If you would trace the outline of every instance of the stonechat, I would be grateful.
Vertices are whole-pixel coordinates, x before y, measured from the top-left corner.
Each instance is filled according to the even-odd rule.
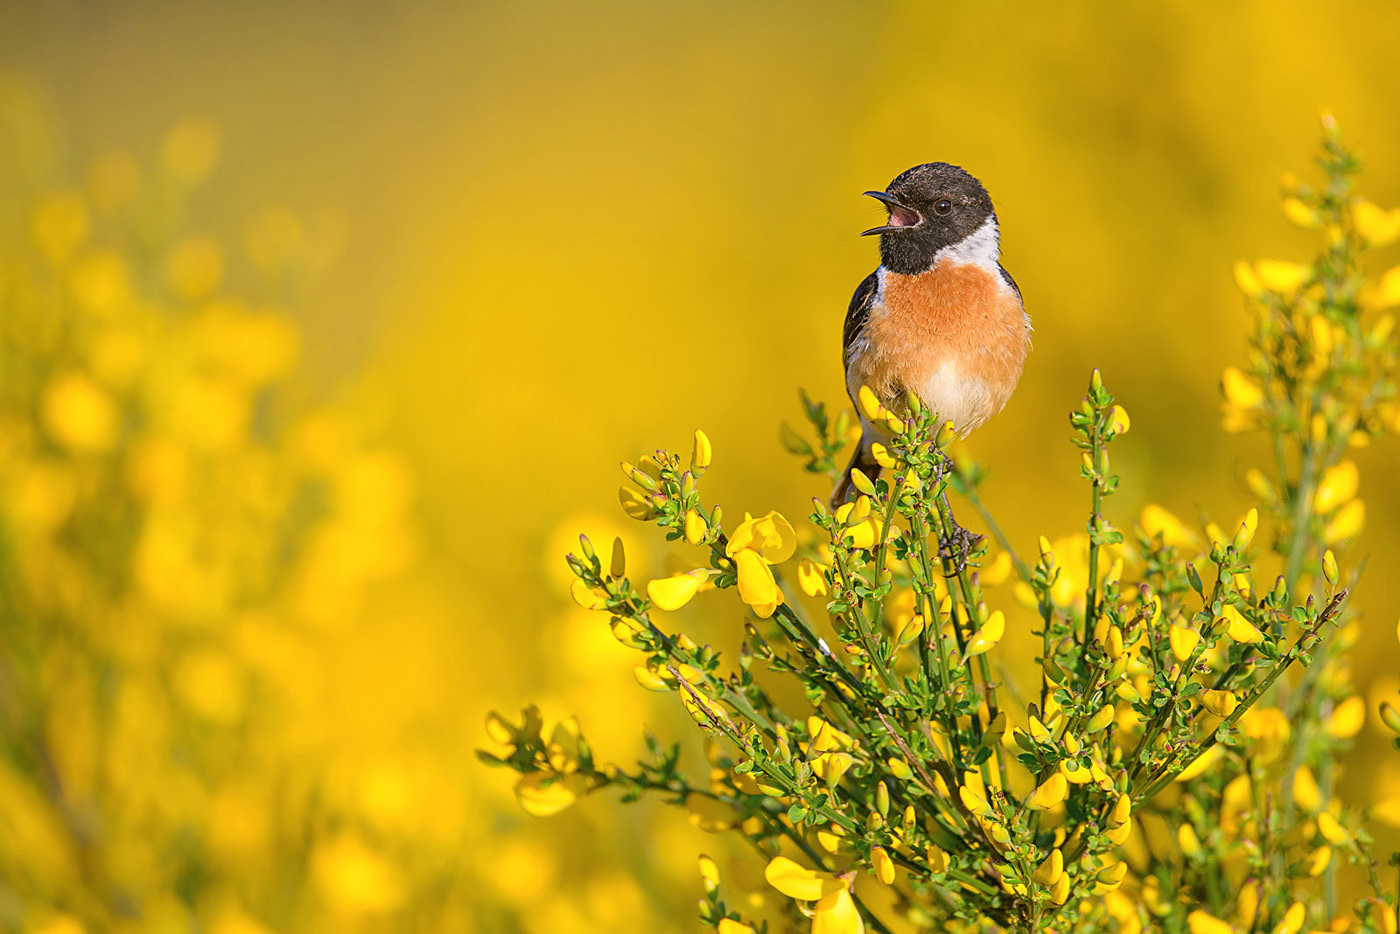
[[[843,357],[848,392],[854,402],[861,386],[868,386],[884,406],[898,412],[908,391],[944,420],[950,420],[958,437],[965,436],[1002,410],[1018,383],[1030,346],[1031,326],[1018,285],[1000,262],[999,226],[991,197],[977,178],[958,166],[937,162],[915,166],[897,176],[884,191],[864,192],[882,203],[890,215],[886,224],[864,231],[862,235],[879,235],[881,265],[857,287],[844,322]],[[838,506],[848,495],[851,468],[859,467],[873,479],[880,471],[871,453],[871,444],[890,438],[885,426],[873,424],[861,413],[863,436],[831,503]]]

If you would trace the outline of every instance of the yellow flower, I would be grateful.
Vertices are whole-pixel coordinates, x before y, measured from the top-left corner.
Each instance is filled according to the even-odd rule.
[[[1367,307],[1379,309],[1400,305],[1400,266],[1396,266],[1382,275],[1374,287],[1364,290],[1359,298]]]
[[[1239,699],[1232,690],[1208,690],[1201,697],[1201,705],[1218,717],[1229,717],[1239,705]]]
[[[843,889],[819,899],[814,907],[811,934],[862,934],[865,930],[864,922],[847,888]]]
[[[1232,606],[1226,605],[1223,610],[1221,618],[1227,623],[1227,635],[1236,642],[1247,644],[1256,644],[1263,641],[1263,635],[1260,630],[1248,621]]]
[[[1191,824],[1183,823],[1178,827],[1177,836],[1178,844],[1184,856],[1191,859],[1202,853],[1199,839]]]
[[[757,552],[750,549],[741,549],[734,556],[738,577],[738,585],[741,599],[752,608],[762,618],[768,618],[774,612],[779,601],[780,591],[770,567]]]
[[[1353,204],[1352,217],[1357,232],[1372,246],[1380,246],[1388,244],[1400,237],[1400,209],[1384,210],[1365,199],[1359,199]]]
[[[871,447],[871,453],[877,464],[884,469],[893,469],[897,467],[898,463],[894,457],[890,454],[886,446],[878,442],[874,442]]]
[[[1000,550],[989,564],[984,565],[978,572],[980,583],[984,586],[996,586],[1006,581],[1012,569],[1012,563],[1009,553]]]
[[[1247,711],[1239,720],[1239,726],[1243,734],[1252,739],[1250,747],[1252,759],[1260,765],[1270,765],[1281,757],[1291,737],[1291,725],[1286,715],[1276,707],[1260,707],[1256,706]]]
[[[1292,797],[1294,802],[1302,811],[1310,813],[1317,811],[1322,803],[1321,791],[1311,770],[1304,764],[1295,771],[1292,788]]]
[[[1251,409],[1259,404],[1264,398],[1263,390],[1251,378],[1235,367],[1226,367],[1222,374],[1221,381],[1222,391],[1228,403],[1240,409]]]
[[[1336,819],[1332,814],[1322,810],[1317,816],[1317,828],[1322,837],[1329,843],[1335,845],[1346,845],[1350,840],[1350,834]]]
[[[1179,661],[1184,662],[1188,660],[1199,642],[1200,636],[1198,631],[1174,623],[1170,628],[1169,635],[1169,642],[1173,654]]]
[[[1194,910],[1186,917],[1190,934],[1233,934],[1233,928],[1229,923],[1201,910]]]
[[[997,644],[1005,634],[1005,617],[1003,611],[996,610],[991,613],[986,622],[973,636],[967,646],[966,657],[970,658],[985,653]]]
[[[1262,286],[1251,265],[1243,260],[1236,262],[1234,268],[1234,277],[1238,288],[1247,296],[1253,298],[1258,296],[1262,291]]]
[[[729,541],[726,552],[732,558],[741,550],[750,550],[760,555],[768,563],[781,563],[791,558],[796,551],[796,534],[791,524],[776,511],[771,511],[758,519],[746,513],[744,521],[736,528]]]
[[[799,562],[798,571],[798,581],[800,587],[808,596],[815,597],[825,596],[828,592],[828,585],[826,579],[824,566],[808,558],[804,558]]]
[[[1314,510],[1321,514],[1327,513],[1355,497],[1359,486],[1359,470],[1353,461],[1345,460],[1327,469],[1318,484],[1313,501]]]
[[[850,524],[843,534],[851,539],[854,548],[872,548],[879,539],[881,527],[876,514],[870,509],[868,496],[862,495],[853,503],[847,503],[837,508],[835,517],[841,525]]]
[[[1308,875],[1314,877],[1320,876],[1327,868],[1331,860],[1332,852],[1330,847],[1323,845],[1316,848],[1306,859],[1304,867]]]
[[[1053,886],[1064,872],[1064,861],[1062,852],[1059,848],[1055,848],[1051,852],[1033,873],[1033,877],[1036,882],[1045,886]]]
[[[1234,538],[1233,544],[1238,548],[1245,548],[1250,544],[1257,529],[1258,521],[1258,510],[1252,506],[1247,512]]]
[[[1261,260],[1254,267],[1259,280],[1263,287],[1271,291],[1282,294],[1292,293],[1311,277],[1312,271],[1308,265],[1290,262],[1271,260]]]
[[[691,462],[691,470],[697,476],[703,473],[710,465],[712,458],[712,445],[707,435],[703,430],[697,429],[694,435],[694,441]]]
[[[972,813],[979,817],[987,818],[992,816],[993,812],[986,798],[985,788],[980,774],[975,771],[966,771],[963,778],[963,782],[959,789],[959,795],[962,802]]]
[[[847,889],[847,881],[830,873],[807,869],[787,857],[776,856],[767,864],[764,874],[766,881],[779,892],[791,898],[802,901],[816,901],[830,895]]]
[[[812,771],[830,786],[834,787],[840,781],[844,774],[854,763],[854,759],[850,754],[842,752],[829,752],[817,756],[811,763]]]
[[[652,518],[655,514],[646,494],[627,485],[619,487],[619,499],[624,512],[631,518],[643,521]]]
[[[1359,499],[1354,499],[1344,505],[1326,525],[1323,531],[1324,541],[1330,545],[1356,536],[1363,530],[1365,522],[1365,503]]]
[[[722,707],[713,699],[695,689],[689,689],[684,685],[680,685],[679,695],[683,706],[700,727],[712,728],[716,720],[722,722],[726,720],[726,715]],[[692,671],[691,675],[698,674]],[[680,666],[684,668],[689,666]]]
[[[1092,733],[1097,732],[1105,728],[1114,720],[1115,708],[1113,704],[1105,704],[1098,712],[1093,715],[1087,723],[1085,728],[1087,732]]]
[[[1103,869],[1097,874],[1095,892],[1101,894],[1112,890],[1118,887],[1126,876],[1128,865],[1124,862],[1117,862]]]
[[[1213,765],[1222,753],[1221,747],[1217,745],[1209,748],[1184,769],[1175,777],[1174,781],[1179,783],[1188,781],[1202,774]]]
[[[882,406],[875,394],[868,386],[862,385],[857,394],[857,402],[861,412],[867,420],[873,423],[879,421],[887,414],[887,410]]]
[[[1327,723],[1327,730],[1330,735],[1339,739],[1348,739],[1356,736],[1364,724],[1366,712],[1365,702],[1360,696],[1354,695],[1341,703],[1334,709]]]
[[[1110,419],[1114,432],[1118,435],[1126,434],[1130,429],[1131,425],[1131,421],[1127,412],[1121,405],[1114,405],[1110,412]]]
[[[681,608],[692,599],[707,576],[707,571],[702,568],[650,581],[647,585],[647,596],[660,610],[671,611]]]
[[[1062,771],[1056,771],[1037,788],[1028,803],[1028,807],[1037,810],[1049,810],[1064,801],[1068,791],[1068,783]]]
[[[655,671],[645,666],[634,666],[633,671],[634,679],[645,689],[656,692],[666,692],[671,689],[672,683]]]
[[[885,885],[893,884],[896,874],[896,867],[884,847],[877,846],[872,848],[871,855],[872,866],[878,879]]]
[[[120,426],[118,410],[106,392],[85,374],[74,372],[53,378],[44,389],[41,406],[41,415],[46,429],[58,443],[76,453],[99,453],[109,451],[116,443]]]
[[[734,919],[724,918],[718,923],[717,930],[718,934],[755,934],[754,930],[751,926],[732,920]]]
[[[1306,906],[1300,902],[1294,902],[1285,913],[1283,917],[1270,934],[1299,934],[1306,919]]]
[[[685,540],[691,544],[701,544],[708,530],[706,523],[695,509],[688,509],[685,518]]]
[[[1338,577],[1338,566],[1334,552],[1330,548],[1325,551],[1321,564],[1324,578],[1328,584],[1335,584]]]
[[[1150,540],[1161,534],[1164,544],[1171,546],[1185,546],[1195,543],[1195,535],[1186,528],[1174,514],[1157,504],[1150,504],[1142,510],[1139,521],[1144,532]]]
[[[1283,210],[1287,218],[1296,225],[1308,229],[1314,229],[1321,226],[1323,220],[1317,210],[1295,197],[1287,197],[1283,203]]]
[[[819,717],[814,715],[807,718],[808,733],[812,736],[810,748],[820,751],[825,751],[854,748],[855,742],[852,737]]]

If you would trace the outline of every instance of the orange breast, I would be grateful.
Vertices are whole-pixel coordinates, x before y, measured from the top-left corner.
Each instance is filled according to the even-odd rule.
[[[850,382],[855,390],[864,382],[886,403],[896,402],[905,390],[913,390],[928,407],[953,420],[960,434],[967,434],[1002,409],[1017,384],[1029,348],[1030,326],[1019,297],[992,272],[973,264],[954,265],[946,259],[927,272],[911,276],[886,273],[879,303],[865,324],[866,350],[851,362]]]

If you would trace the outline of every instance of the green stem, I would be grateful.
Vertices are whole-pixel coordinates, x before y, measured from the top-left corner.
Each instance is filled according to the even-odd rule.
[[[963,758],[954,703],[953,677],[941,631],[941,620],[932,589],[934,573],[928,553],[928,541],[930,533],[925,517],[924,503],[920,500],[911,512],[911,523],[915,528],[915,539],[911,544],[924,578],[925,632],[921,645],[921,654],[927,680],[932,684],[930,665],[930,645],[936,646],[941,676],[942,695],[946,704],[948,734],[952,743],[956,768],[962,768]]]
[[[945,578],[956,578],[970,621],[975,619],[979,600],[975,589],[972,585],[965,561],[960,568],[952,556],[943,559]],[[988,726],[996,720],[999,710],[996,686],[991,677],[990,666],[985,654],[976,656],[978,670],[981,676],[984,696],[988,709]],[[939,508],[938,512],[945,536],[951,541],[956,527],[952,511],[945,492],[940,492],[938,502]],[[1005,781],[1008,776],[1006,768],[1004,747],[998,741],[993,748],[1001,780]],[[975,713],[972,719],[980,743],[983,733],[980,720]],[[953,623],[955,634],[960,632],[957,621],[956,605],[953,606]],[[959,642],[960,651],[966,656],[967,646],[961,638]],[[971,659],[967,659],[969,680],[973,681]]]
[[[1088,577],[1083,634],[1080,646],[1086,651],[1095,629],[1098,606],[1098,565],[1099,549],[1098,534],[1102,521],[1101,516],[1103,488],[1101,456],[1102,446],[1099,422],[1103,413],[1096,409],[1092,423],[1089,428],[1091,436],[1091,461],[1094,474],[1091,485],[1091,515],[1088,525],[1089,538]]]
[[[1312,537],[1307,533],[1318,465],[1317,453],[1311,443],[1305,443],[1300,455],[1301,460],[1299,480],[1293,504],[1292,533],[1285,571],[1285,581],[1288,589],[1291,593],[1300,575],[1307,545]],[[1276,631],[1275,638],[1279,635]]]

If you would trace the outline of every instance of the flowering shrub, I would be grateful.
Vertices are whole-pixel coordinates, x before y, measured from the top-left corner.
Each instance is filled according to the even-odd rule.
[[[1400,433],[1394,318],[1381,310],[1400,304],[1400,266],[1375,279],[1362,274],[1364,253],[1400,238],[1400,211],[1383,211],[1351,192],[1357,164],[1326,119],[1321,186],[1291,184],[1284,211],[1295,223],[1321,231],[1324,251],[1311,263],[1242,263],[1235,272],[1253,318],[1247,362],[1224,372],[1225,428],[1266,435],[1274,457],[1247,475],[1258,502],[1236,523],[1192,528],[1158,506],[1119,529],[1105,508],[1120,484],[1109,454],[1131,421],[1096,372],[1070,421],[1090,507],[1084,534],[1019,555],[980,501],[980,467],[949,452],[951,433],[912,397],[896,412],[860,393],[865,416],[887,423],[894,440],[875,450],[882,476],[854,475],[858,498],[831,512],[818,500],[802,531],[776,512],[729,524],[700,488],[713,454],[702,431],[688,457],[661,450],[624,467],[623,510],[691,549],[692,566],[643,584],[630,578],[620,542],[602,556],[586,538],[569,558],[576,602],[603,615],[618,641],[639,653],[636,678],[645,689],[674,693],[706,737],[707,777],[696,781],[681,768],[681,746],[651,741],[653,757],[631,770],[601,762],[575,719],[548,727],[534,707],[518,723],[493,713],[486,728],[499,747],[481,759],[517,771],[516,795],[527,812],[547,816],[604,786],[708,809],[710,826],[738,832],[762,855],[767,883],[786,899],[763,920],[726,895],[715,862],[702,856],[701,921],[725,934],[809,927],[816,934],[906,930],[1297,932],[1310,928],[1395,934],[1397,904],[1372,855],[1367,810],[1337,799],[1337,759],[1370,715],[1400,734],[1400,714],[1389,701],[1370,711],[1349,685],[1345,654],[1357,631],[1348,596],[1358,572],[1346,557],[1366,518],[1349,449]],[[738,593],[746,638],[733,661],[669,626],[667,614],[695,600],[732,613],[722,591]],[[835,479],[853,420],[808,401],[809,435],[786,431],[785,442],[809,470]],[[1006,650],[1026,606],[1033,611],[1036,659],[1028,666]],[[1338,896],[1340,870],[1359,867],[1368,893],[1345,907]],[[988,532],[973,536],[959,521],[971,509]],[[1375,801],[1372,810],[1394,817],[1395,801]]]

